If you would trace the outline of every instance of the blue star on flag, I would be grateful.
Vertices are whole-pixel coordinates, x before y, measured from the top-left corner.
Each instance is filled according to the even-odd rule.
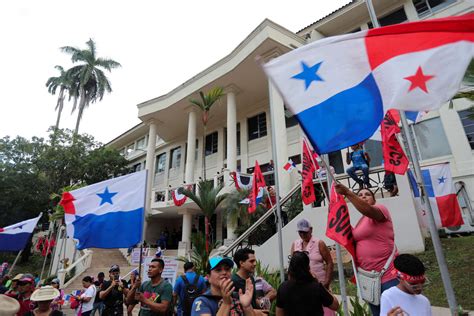
[[[291,78],[305,81],[305,90],[307,90],[312,82],[315,81],[324,81],[317,73],[322,63],[323,62],[320,62],[310,67],[303,61],[301,61],[301,65],[303,69],[301,73],[299,73],[292,77]]]
[[[97,194],[101,199],[101,201],[100,206],[106,203],[113,205],[112,197],[116,195],[118,193],[116,192],[109,192],[108,187],[106,187],[103,193],[97,193]]]
[[[438,179],[439,184],[444,183],[446,182],[444,181],[448,179],[447,178],[443,176],[439,178]]]

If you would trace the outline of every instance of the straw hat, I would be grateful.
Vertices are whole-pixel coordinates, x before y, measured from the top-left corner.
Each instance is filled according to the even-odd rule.
[[[56,289],[51,286],[44,286],[34,291],[32,295],[31,296],[31,300],[34,301],[47,301],[52,300],[59,296],[60,292]]]
[[[12,281],[16,281],[20,280],[23,276],[23,274],[19,273],[21,274],[17,274],[12,280]]]
[[[20,307],[20,305],[17,300],[14,299],[5,295],[1,294],[0,297],[0,316],[13,316],[19,311]]]

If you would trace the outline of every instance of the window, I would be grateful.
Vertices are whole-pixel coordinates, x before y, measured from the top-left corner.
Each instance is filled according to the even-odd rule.
[[[413,0],[413,3],[418,14],[419,18],[430,15],[439,10],[447,6],[452,3],[456,2],[456,0]]]
[[[451,154],[451,150],[440,119],[439,117],[427,120],[411,125],[415,136],[415,143],[418,150],[418,154],[421,160],[424,160],[449,155]]]
[[[263,137],[267,135],[266,118],[266,113],[262,113],[250,118],[248,118],[248,141]]]
[[[236,155],[239,156],[241,152],[240,151],[240,123],[237,123],[236,128],[236,140],[237,146]],[[228,158],[227,157],[227,128],[224,128],[224,159]]]
[[[132,145],[128,145],[126,148],[126,154],[128,155],[132,153],[135,149],[134,146],[134,144],[130,144]]]
[[[407,21],[407,17],[403,7],[402,8],[387,15],[378,19],[380,26],[385,26],[402,23],[406,21]],[[370,29],[373,28],[373,24],[369,21],[368,26]]]
[[[132,167],[134,172],[140,171],[142,168],[142,164],[140,163],[136,163],[138,164],[133,165],[133,167]]]
[[[217,153],[218,149],[218,133],[217,131],[213,133],[207,135],[205,141],[205,155],[207,156],[212,154]]]
[[[166,153],[161,153],[163,154],[158,155],[156,159],[156,162],[155,173],[161,173],[165,171],[166,159]]]
[[[336,174],[340,174],[345,172],[343,162],[341,151],[336,151],[328,154],[329,161],[329,165],[333,167],[335,171]]]
[[[170,163],[169,167],[170,169],[174,168],[178,168],[180,167],[181,157],[181,147],[175,147],[177,148],[171,149],[170,156]]]
[[[365,146],[365,151],[369,154],[370,160],[370,167],[374,167],[381,166],[382,164],[383,156],[382,147],[382,143],[383,142],[369,139],[365,142],[364,148]]]
[[[298,120],[297,120],[295,115],[293,115],[285,106],[284,110],[285,116],[285,122],[286,128],[287,128],[298,125]]]
[[[474,109],[473,111],[472,108],[463,111],[459,111],[458,113],[460,117],[466,136],[472,150],[473,148],[474,150],[474,117],[473,119],[474,113]]]
[[[289,159],[291,159],[294,163],[296,165],[301,164],[301,155],[300,154],[296,155],[289,157]]]
[[[144,137],[140,139],[137,142],[137,149],[144,149],[146,146],[146,137]]]

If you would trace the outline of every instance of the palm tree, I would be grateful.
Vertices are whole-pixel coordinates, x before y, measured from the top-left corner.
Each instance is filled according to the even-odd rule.
[[[67,71],[67,76],[73,80],[72,92],[74,90],[75,100],[73,108],[73,113],[78,107],[78,115],[74,134],[77,135],[84,110],[91,103],[102,100],[105,92],[112,92],[111,84],[104,72],[104,70],[109,72],[113,69],[121,67],[121,64],[111,59],[105,58],[97,57],[96,46],[95,42],[91,39],[86,42],[87,48],[83,49],[69,46],[60,47],[62,51],[71,55],[71,59],[73,63],[81,63],[71,68]],[[77,103],[78,97],[80,101]]]
[[[207,126],[209,118],[209,113],[212,107],[224,94],[222,87],[213,87],[206,95],[201,91],[199,92],[201,100],[193,99],[188,100],[193,104],[198,107],[202,112],[202,121],[204,129],[203,137],[202,166],[202,176],[203,180],[206,180],[205,145],[205,141],[207,129]]]
[[[220,185],[214,188],[213,181],[209,181],[201,180],[197,185],[197,190],[198,194],[195,194],[192,190],[184,189],[181,193],[193,200],[199,208],[205,217],[205,226],[206,248],[206,252],[209,253],[209,228],[210,218],[215,214],[217,209],[222,202],[227,198],[227,194],[219,194],[223,187]]]
[[[69,93],[71,86],[71,81],[63,67],[56,65],[55,67],[60,73],[60,75],[56,77],[51,77],[47,80],[46,85],[50,94],[55,95],[57,89],[59,88],[59,93],[55,109],[58,113],[56,122],[54,130],[53,140],[52,142],[54,143],[56,137],[56,133],[59,127],[59,124],[64,104],[65,93]],[[69,94],[69,99],[71,98],[71,94]]]

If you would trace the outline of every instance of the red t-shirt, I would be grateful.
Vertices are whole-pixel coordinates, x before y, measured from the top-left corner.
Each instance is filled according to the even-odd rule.
[[[382,212],[386,220],[379,222],[366,216],[361,218],[352,232],[356,243],[356,255],[359,266],[363,269],[369,271],[381,271],[392,253],[394,245],[394,233],[392,220],[389,212],[387,208],[380,204],[373,205]],[[389,267],[382,277],[382,283],[396,278],[392,272],[394,270],[393,259]]]

